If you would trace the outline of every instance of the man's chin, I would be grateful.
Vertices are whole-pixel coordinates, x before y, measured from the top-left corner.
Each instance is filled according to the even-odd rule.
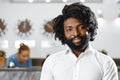
[[[68,44],[69,47],[73,50],[84,50],[85,46],[84,44],[80,43],[71,43],[73,44]]]
[[[80,46],[82,44],[80,43],[74,43],[75,46]]]

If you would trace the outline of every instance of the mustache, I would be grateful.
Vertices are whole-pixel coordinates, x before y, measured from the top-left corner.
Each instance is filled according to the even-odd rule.
[[[81,39],[85,38],[85,36],[82,36],[79,35],[75,36],[71,39],[69,40],[72,41],[76,38]]]

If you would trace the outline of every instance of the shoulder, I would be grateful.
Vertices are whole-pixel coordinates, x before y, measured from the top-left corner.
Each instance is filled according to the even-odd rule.
[[[94,57],[95,55],[96,59],[98,62],[102,67],[106,67],[108,65],[112,65],[116,66],[116,65],[113,59],[111,59],[113,58],[107,55],[103,54],[100,52],[96,50],[95,49]]]
[[[104,54],[95,49],[91,46],[89,46],[88,51],[90,53],[92,53],[93,57],[99,62],[103,64],[103,63],[108,62],[112,62],[114,60],[109,56]],[[86,50],[86,52],[87,52],[87,51]]]
[[[11,55],[9,58],[8,57],[5,63],[5,67],[8,67],[10,61],[11,62],[16,62],[17,61],[16,58],[16,54]]]
[[[53,61],[57,59],[58,59],[64,55],[66,51],[64,51],[66,50],[62,51],[52,54],[48,57],[47,57],[46,61]]]
[[[97,53],[95,53],[99,63],[100,63],[100,65],[104,74],[102,75],[107,75],[103,77],[108,77],[108,75],[114,76],[113,75],[115,76],[112,78],[117,78],[118,74],[118,71],[117,66],[112,58],[113,57],[111,57],[107,55],[105,55],[97,51],[95,52]]]
[[[16,60],[16,58],[17,54],[14,54],[10,56],[7,60]]]
[[[65,49],[64,51],[62,51],[52,54],[46,58],[45,63],[44,61],[44,65],[49,65],[53,66],[61,57],[63,57],[66,51]]]
[[[117,71],[117,67],[113,59],[111,59],[113,58],[107,55],[103,54],[100,52],[96,50],[94,50],[94,56],[95,60],[99,65],[101,69],[103,72],[107,70],[105,69],[107,69],[111,68],[109,69],[114,68],[115,71]]]
[[[95,56],[100,60],[103,62],[109,62],[113,61],[112,57],[111,57],[100,52],[96,50],[95,51]]]
[[[17,53],[13,54],[10,56],[10,58],[18,56],[17,55]]]

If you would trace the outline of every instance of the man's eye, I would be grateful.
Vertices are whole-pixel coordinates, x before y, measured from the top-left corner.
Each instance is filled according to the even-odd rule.
[[[66,31],[71,31],[73,29],[66,29]]]
[[[87,29],[82,25],[81,26],[80,24],[79,29]]]

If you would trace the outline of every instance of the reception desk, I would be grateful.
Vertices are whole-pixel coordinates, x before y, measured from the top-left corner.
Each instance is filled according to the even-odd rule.
[[[40,76],[41,68],[39,65],[38,67],[24,68],[4,68],[0,69],[0,80],[40,80]]]

